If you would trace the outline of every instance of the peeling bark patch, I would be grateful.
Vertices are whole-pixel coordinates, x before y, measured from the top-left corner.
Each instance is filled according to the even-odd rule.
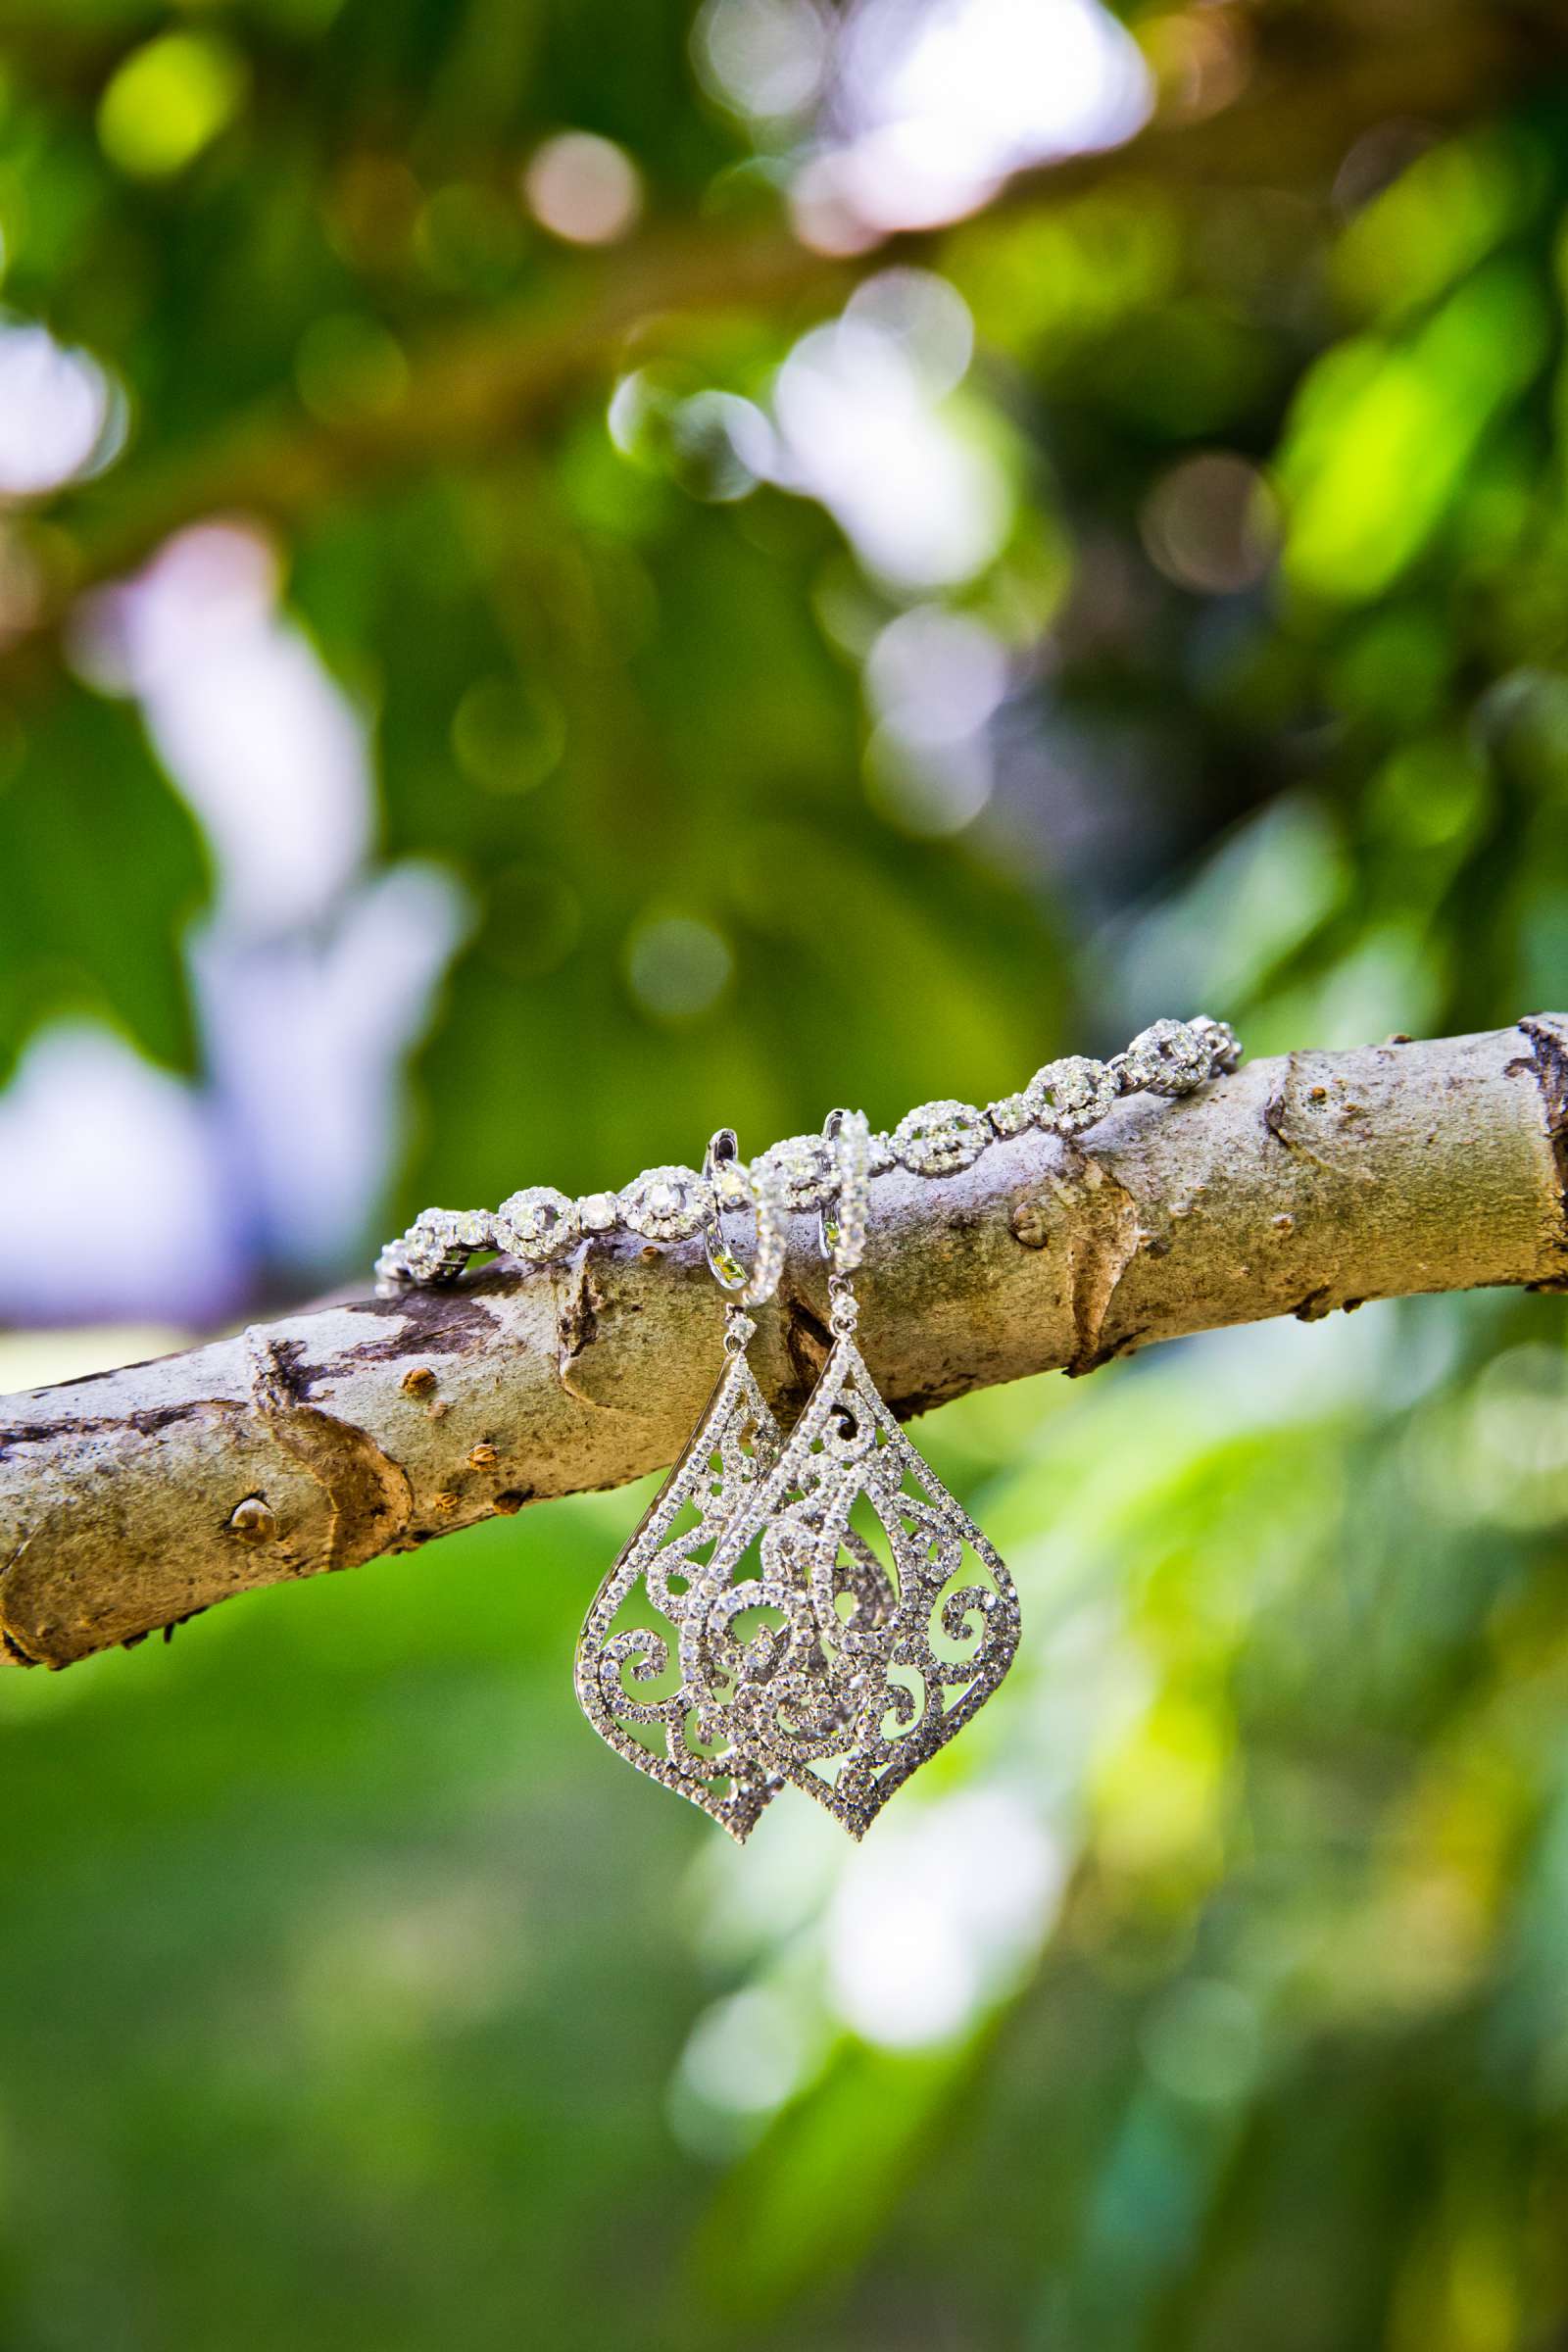
[[[1518,1025],[1532,1045],[1529,1064],[1509,1063],[1510,1073],[1526,1065],[1532,1070],[1540,1090],[1546,1133],[1550,1144],[1558,1193],[1559,1226],[1556,1247],[1561,1253],[1568,1256],[1568,1041],[1543,1016],[1527,1016]]]
[[[1101,1161],[1088,1161],[1082,1179],[1056,1188],[1071,1210],[1067,1227],[1069,1300],[1075,1343],[1066,1369],[1070,1376],[1080,1376],[1098,1367],[1116,1352],[1116,1342],[1107,1348],[1103,1332],[1124,1273],[1150,1238],[1144,1231],[1138,1204],[1126,1187]]]
[[[1326,1168],[1331,1164],[1292,1127],[1293,1113],[1297,1105],[1299,1056],[1294,1054],[1285,1056],[1281,1077],[1266,1099],[1262,1113],[1264,1127],[1269,1136],[1289,1152],[1301,1155]],[[1306,1089],[1306,1102],[1320,1109],[1328,1101],[1328,1089],[1319,1083]]]
[[[346,1366],[400,1360],[411,1355],[465,1355],[493,1335],[496,1319],[478,1292],[429,1289],[390,1299],[356,1302],[355,1310],[397,1315],[398,1329],[384,1336],[361,1341],[339,1350],[306,1379],[303,1394],[308,1396],[320,1386],[337,1382]]]
[[[1333,1311],[1329,1286],[1323,1285],[1308,1292],[1291,1311],[1298,1320],[1308,1323],[1325,1318]]]
[[[303,1401],[307,1389],[302,1370],[303,1342],[274,1339],[254,1326],[249,1336],[251,1341],[254,1390],[258,1404],[267,1412],[285,1411]]]
[[[1293,1140],[1286,1131],[1285,1121],[1287,1116],[1289,1088],[1294,1071],[1294,1056],[1286,1056],[1284,1073],[1278,1087],[1271,1092],[1264,1103],[1262,1114],[1265,1130],[1286,1150],[1294,1149]]]
[[[599,1335],[599,1316],[607,1301],[594,1285],[592,1263],[585,1250],[571,1269],[565,1288],[557,1295],[558,1374],[563,1387],[580,1402],[602,1409],[600,1400],[582,1391],[573,1380],[573,1367],[586,1350],[594,1345]]]
[[[200,1399],[173,1405],[144,1408],[122,1415],[94,1417],[73,1417],[52,1423],[38,1422],[10,1428],[0,1434],[0,1460],[16,1448],[48,1444],[60,1439],[119,1433],[128,1429],[143,1437],[153,1437],[208,1409],[230,1409],[223,1399]]]
[[[323,1489],[329,1507],[328,1535],[320,1569],[329,1570],[359,1563],[387,1548],[404,1531],[413,1509],[413,1492],[404,1469],[379,1449],[368,1433],[296,1399],[294,1386],[299,1349],[296,1344],[278,1344],[255,1328],[250,1335],[256,1406],[276,1443]]]
[[[1370,1140],[1366,1128],[1354,1128],[1354,1122],[1363,1116],[1361,1103],[1348,1098],[1335,1106],[1330,1086],[1316,1081],[1302,1088],[1302,1054],[1286,1055],[1280,1076],[1263,1104],[1262,1119],[1267,1135],[1294,1156],[1319,1168],[1333,1178],[1363,1183],[1375,1180],[1356,1158],[1339,1151],[1327,1123],[1337,1106],[1339,1138],[1365,1143]],[[1336,1074],[1335,1087],[1345,1087],[1348,1082]]]

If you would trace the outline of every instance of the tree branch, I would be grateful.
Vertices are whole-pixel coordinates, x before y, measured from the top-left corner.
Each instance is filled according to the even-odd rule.
[[[134,1641],[246,1589],[355,1565],[534,1500],[622,1484],[673,1459],[701,1408],[719,1360],[722,1303],[696,1244],[662,1251],[622,1237],[541,1272],[498,1262],[451,1289],[345,1299],[180,1355],[0,1401],[0,1640],[11,1662],[64,1665],[114,1643]],[[992,1147],[962,1175],[922,1181],[898,1171],[876,1180],[861,1295],[863,1352],[895,1409],[906,1416],[974,1389],[1056,1366],[1079,1374],[1160,1339],[1290,1313],[1308,1320],[1375,1298],[1492,1285],[1568,1286],[1568,1017],[1543,1014],[1501,1033],[1257,1061],[1176,1103],[1134,1098],[1115,1107],[1082,1151],[1037,1132]],[[798,1409],[826,1348],[824,1283],[811,1220],[797,1219],[783,1287],[760,1320],[753,1362],[784,1412]]]

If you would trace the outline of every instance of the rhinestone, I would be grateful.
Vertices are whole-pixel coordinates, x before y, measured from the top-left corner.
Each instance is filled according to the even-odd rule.
[[[898,1157],[889,1136],[884,1132],[872,1133],[869,1142],[868,1173],[873,1177],[887,1173],[898,1165]]]
[[[770,1147],[762,1156],[776,1170],[782,1182],[785,1206],[797,1211],[820,1208],[831,1195],[833,1175],[828,1149],[821,1135],[792,1137]]]
[[[535,1186],[518,1190],[502,1202],[494,1223],[495,1245],[523,1258],[539,1263],[558,1255],[570,1247],[579,1232],[576,1208],[568,1197],[551,1187]]]
[[[955,1101],[938,1101],[919,1106],[906,1115],[892,1134],[893,1147],[905,1166],[917,1174],[936,1175],[955,1172],[971,1164],[992,1138],[984,1116],[975,1106]]]
[[[584,1197],[576,1203],[578,1223],[582,1231],[592,1233],[605,1233],[612,1230],[618,1221],[619,1210],[617,1196],[608,1192],[599,1192]]]
[[[459,1213],[454,1219],[458,1240],[470,1250],[491,1249],[494,1245],[492,1223],[488,1213],[482,1210]]]
[[[1199,1032],[1187,1023],[1162,1018],[1141,1032],[1126,1050],[1123,1058],[1131,1087],[1165,1097],[1182,1096],[1202,1083],[1210,1075],[1211,1059],[1209,1046]]]
[[[714,1213],[714,1200],[711,1185],[694,1170],[680,1166],[650,1169],[618,1196],[621,1219],[634,1232],[654,1241],[668,1243],[687,1239],[699,1232]]]
[[[723,1207],[746,1207],[752,1204],[751,1177],[747,1164],[731,1159],[717,1162],[710,1179],[716,1202]]]
[[[1115,1074],[1100,1061],[1084,1056],[1068,1056],[1047,1064],[1037,1073],[1026,1091],[1039,1126],[1067,1135],[1077,1134],[1100,1120],[1117,1100],[1119,1091]]]
[[[1004,1139],[1016,1136],[1035,1122],[1035,1107],[1027,1092],[1019,1092],[988,1104],[986,1117],[997,1136]]]

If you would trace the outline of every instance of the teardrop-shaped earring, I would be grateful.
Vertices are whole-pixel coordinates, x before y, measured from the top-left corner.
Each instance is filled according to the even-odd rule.
[[[709,1267],[727,1296],[724,1368],[681,1457],[597,1593],[577,1643],[575,1684],[582,1710],[608,1743],[637,1768],[692,1801],[742,1841],[781,1784],[748,1737],[750,1712],[736,1703],[747,1671],[766,1671],[766,1643],[738,1646],[728,1636],[736,1612],[723,1610],[711,1564],[723,1533],[777,1462],[783,1436],[752,1373],[745,1351],[756,1329],[748,1310],[772,1297],[784,1262],[782,1180],[764,1159],[748,1171],[738,1160],[734,1130],[721,1129],[710,1141],[703,1167],[716,1203],[704,1237]],[[756,1211],[756,1246],[750,1274],[724,1238],[723,1210],[751,1203]]]
[[[854,1338],[858,1311],[851,1281],[864,1249],[869,1191],[869,1133],[862,1112],[838,1110],[825,1123],[833,1175],[821,1220],[821,1248],[829,1262],[831,1350],[799,1424],[716,1541],[704,1583],[716,1604],[736,1615],[762,1605],[779,1614],[761,1671],[747,1675],[734,1694],[745,1743],[761,1768],[808,1790],[858,1839],[896,1789],[970,1719],[1005,1676],[1020,1630],[1016,1593],[1001,1558],[910,1443],[875,1388]],[[745,1577],[747,1553],[757,1544],[760,1574]]]

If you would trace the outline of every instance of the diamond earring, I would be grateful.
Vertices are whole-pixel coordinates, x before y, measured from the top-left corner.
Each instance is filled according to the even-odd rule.
[[[745,1309],[772,1293],[782,1266],[779,1174],[763,1159],[741,1171],[730,1130],[713,1138],[705,1166],[717,1205],[706,1236],[710,1269],[733,1297],[724,1343],[729,1361],[681,1459],[596,1596],[577,1647],[576,1690],[586,1715],[616,1753],[701,1807],[741,1842],[786,1781],[806,1789],[858,1839],[894,1791],[978,1711],[1008,1670],[1018,1640],[1017,1596],[1003,1562],[901,1429],[876,1389],[854,1339],[858,1312],[852,1280],[866,1242],[871,1141],[863,1113],[836,1110],[823,1130],[830,1172],[818,1229],[829,1273],[831,1350],[799,1423],[786,1441],[758,1387],[744,1353],[755,1327]],[[751,1195],[756,1204],[759,1241],[750,1277],[723,1238],[722,1206]],[[666,1633],[636,1619],[638,1603],[664,1621]]]
[[[695,1803],[742,1842],[780,1784],[745,1734],[747,1711],[738,1701],[750,1676],[766,1673],[772,1660],[766,1626],[750,1644],[733,1639],[736,1609],[726,1605],[711,1565],[722,1533],[776,1462],[784,1441],[745,1354],[756,1328],[748,1310],[772,1297],[784,1263],[782,1184],[774,1168],[760,1159],[749,1171],[738,1159],[734,1130],[720,1129],[710,1143],[703,1169],[714,1205],[704,1231],[707,1264],[727,1297],[724,1368],[683,1453],[597,1593],[577,1642],[575,1681],[580,1705],[606,1742],[634,1766]],[[756,1243],[750,1274],[725,1238],[723,1211],[749,1204],[755,1209]],[[664,1627],[640,1622],[651,1610]]]
[[[1005,1566],[897,1423],[870,1377],[854,1337],[858,1315],[852,1280],[865,1246],[871,1147],[864,1114],[839,1109],[823,1128],[832,1169],[819,1228],[828,1263],[832,1348],[801,1421],[718,1537],[708,1571],[709,1587],[740,1608],[768,1604],[784,1621],[772,1636],[767,1667],[743,1687],[748,1743],[762,1769],[808,1791],[858,1839],[901,1785],[971,1719],[1008,1671],[1019,1634],[1017,1597]],[[754,1542],[759,1546],[761,1577],[735,1583]]]

